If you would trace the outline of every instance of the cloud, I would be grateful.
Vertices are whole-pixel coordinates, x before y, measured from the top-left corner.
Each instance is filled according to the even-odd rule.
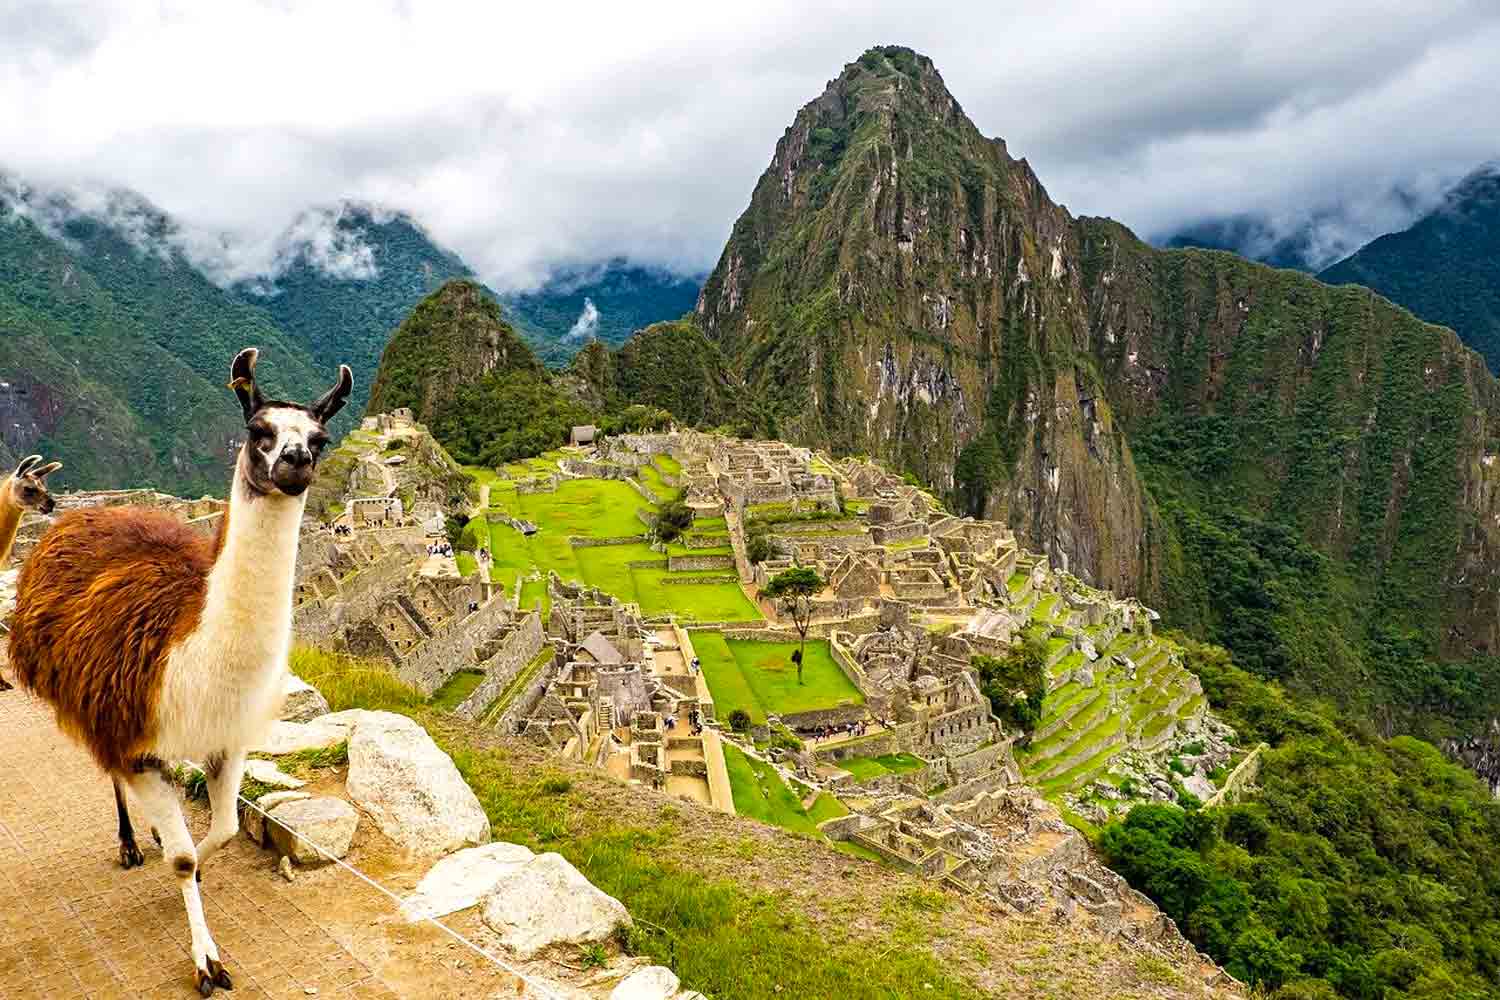
[[[1307,218],[1340,220],[1325,232],[1331,246],[1397,221],[1496,151],[1500,106],[1493,98],[1493,54],[1500,49],[1500,8],[1487,0],[1323,2],[1284,0],[1074,2],[1042,6],[965,2],[931,6],[772,2],[713,11],[681,1],[651,7],[475,4],[446,0],[317,0],[308,4],[79,1],[8,6],[0,15],[0,163],[39,185],[129,187],[182,221],[183,245],[204,260],[222,259],[219,276],[265,273],[276,266],[286,225],[310,207],[359,200],[407,211],[501,291],[533,287],[558,267],[583,267],[614,255],[689,272],[710,268],[793,113],[868,45],[902,42],[929,54],[978,126],[1030,160],[1053,196],[1078,212],[1112,215],[1150,236],[1208,217],[1247,212],[1290,228]],[[362,255],[325,226],[307,243],[327,266],[358,273]]]
[[[580,340],[591,339],[596,335],[600,320],[601,313],[590,298],[585,297],[584,304],[577,319],[565,336],[565,340]]]

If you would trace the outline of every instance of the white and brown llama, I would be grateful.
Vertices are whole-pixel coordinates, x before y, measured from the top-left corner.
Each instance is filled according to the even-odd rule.
[[[13,473],[0,483],[0,570],[4,570],[11,555],[22,518],[26,510],[35,510],[43,514],[50,514],[55,505],[45,483],[45,478],[63,467],[59,462],[44,464],[42,456],[32,455],[22,460]],[[9,690],[12,686],[0,675],[0,691]]]
[[[238,827],[236,801],[248,748],[264,734],[281,703],[291,632],[294,570],[303,511],[332,416],[342,408],[352,388],[352,373],[341,365],[337,384],[310,406],[265,399],[255,381],[256,349],[246,349],[233,360],[230,383],[242,406],[248,435],[236,459],[230,501],[217,538],[209,540],[167,512],[134,508],[96,508],[64,514],[38,544],[21,571],[9,649],[16,680],[53,705],[59,726],[82,743],[119,787],[123,783],[155,832],[180,885],[189,922],[196,988],[202,996],[233,987],[204,919],[198,867],[234,836]],[[175,759],[203,763],[213,819],[205,837],[195,845],[165,768]],[[122,800],[121,862],[140,863]]]

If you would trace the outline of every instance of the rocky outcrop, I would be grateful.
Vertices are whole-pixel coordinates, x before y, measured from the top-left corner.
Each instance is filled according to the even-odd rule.
[[[476,905],[496,888],[506,876],[535,857],[534,852],[521,845],[497,842],[459,851],[440,860],[422,879],[413,891],[402,902],[401,911],[404,918],[413,921],[444,916]]]
[[[358,824],[358,813],[343,799],[331,797],[309,797],[280,803],[268,811],[266,830],[272,846],[299,866],[316,866],[342,858],[349,852]]]
[[[560,855],[550,852],[504,872],[484,902],[483,919],[506,947],[525,960],[554,945],[578,945],[607,940],[618,930],[633,923],[622,903],[596,888]]]
[[[349,738],[349,770],[345,785],[351,798],[399,848],[415,856],[436,858],[462,848],[481,844],[489,839],[489,821],[482,807],[448,756],[439,749],[423,728],[411,719],[388,712],[361,712]]]
[[[304,723],[328,713],[330,709],[326,700],[319,691],[295,675],[289,672],[286,676],[284,687],[284,699],[280,718],[284,721]]]

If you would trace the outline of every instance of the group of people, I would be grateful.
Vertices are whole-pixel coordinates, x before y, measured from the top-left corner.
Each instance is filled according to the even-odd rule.
[[[826,740],[838,737],[854,738],[866,735],[869,724],[864,720],[850,722],[839,725],[826,724],[815,728],[811,734],[812,739]]]
[[[430,556],[439,556],[452,557],[454,553],[453,545],[446,541],[429,544],[427,547],[427,554]]]
[[[702,715],[698,708],[689,709],[688,717],[690,728],[690,735],[696,736],[702,733],[704,727]],[[668,714],[664,719],[664,728],[669,732],[674,731],[676,724],[676,719]]]
[[[330,526],[331,532],[336,536],[352,536],[353,533],[352,526],[347,524],[337,523]]]

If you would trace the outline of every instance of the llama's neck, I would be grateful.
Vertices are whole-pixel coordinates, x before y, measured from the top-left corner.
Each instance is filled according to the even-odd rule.
[[[19,528],[23,510],[19,504],[15,503],[12,497],[11,480],[0,481],[0,569],[4,569],[10,557]]]
[[[286,645],[290,634],[295,568],[305,497],[290,498],[280,494],[255,495],[238,475],[232,490],[222,547],[211,571],[199,630],[226,652],[243,651],[243,666],[252,669],[269,669],[283,665]],[[262,655],[281,658],[283,662],[257,664]]]

